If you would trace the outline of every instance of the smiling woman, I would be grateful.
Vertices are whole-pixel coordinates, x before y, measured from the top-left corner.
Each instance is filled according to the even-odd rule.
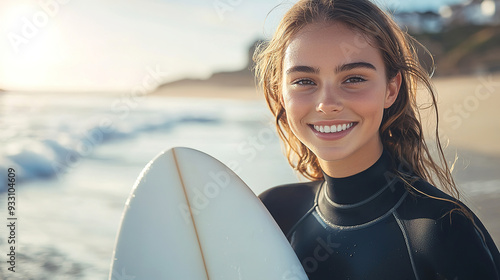
[[[324,172],[334,177],[346,177],[364,170],[373,164],[380,156],[382,149],[382,143],[378,134],[378,130],[383,116],[383,109],[389,107],[396,99],[402,77],[398,75],[388,84],[382,58],[377,49],[371,46],[359,32],[341,24],[319,23],[309,25],[297,33],[286,49],[284,59],[285,76],[283,78],[282,92],[284,108],[288,115],[288,122],[294,135],[316,155]]]
[[[292,7],[283,18],[273,38],[255,53],[257,78],[276,121],[277,129],[286,147],[289,162],[298,172],[314,181],[274,187],[261,194],[261,199],[278,223],[294,249],[310,279],[499,279],[500,254],[488,232],[476,216],[458,200],[458,192],[445,159],[438,136],[435,143],[441,159],[436,162],[427,147],[416,102],[417,86],[424,86],[436,107],[435,93],[428,75],[420,64],[409,36],[403,32],[389,16],[368,0],[302,0]],[[448,194],[436,188],[433,177]]]

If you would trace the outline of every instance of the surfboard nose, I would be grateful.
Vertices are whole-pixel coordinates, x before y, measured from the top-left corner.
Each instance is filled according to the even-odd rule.
[[[206,154],[190,148],[176,147],[162,153],[146,166],[136,184],[125,209],[117,239],[110,280],[124,268],[128,274],[141,279],[308,279],[292,248],[271,216],[261,202],[239,177],[221,162]]]

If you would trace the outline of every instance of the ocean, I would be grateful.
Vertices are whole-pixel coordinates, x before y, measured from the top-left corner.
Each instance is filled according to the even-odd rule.
[[[252,101],[151,97],[134,99],[127,95],[65,94],[51,94],[9,93],[0,96],[0,124],[1,128],[0,173],[0,219],[8,225],[8,218],[16,217],[14,234],[5,226],[0,227],[0,279],[107,279],[116,234],[125,202],[137,177],[145,165],[162,151],[177,146],[191,147],[210,154],[232,168],[257,195],[271,186],[298,181],[283,155],[271,116],[263,101]],[[10,247],[15,239],[15,272],[9,271]],[[14,215],[8,215],[8,197],[12,192],[15,197]],[[8,190],[7,179],[15,178],[15,188]]]

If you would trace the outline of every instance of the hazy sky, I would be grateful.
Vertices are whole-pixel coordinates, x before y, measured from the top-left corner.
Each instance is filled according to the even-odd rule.
[[[277,5],[284,1],[272,0],[87,0],[0,0],[0,88],[12,90],[69,91],[127,91],[149,78],[149,82],[154,83],[177,79],[185,76],[206,78],[214,71],[240,69],[246,64],[247,49],[255,39],[270,36],[282,14],[296,1],[285,1],[283,5],[274,10],[266,20],[267,14]],[[423,0],[419,1],[395,0],[377,0],[380,5],[401,10],[422,9],[436,9],[445,3],[462,2],[458,0]]]

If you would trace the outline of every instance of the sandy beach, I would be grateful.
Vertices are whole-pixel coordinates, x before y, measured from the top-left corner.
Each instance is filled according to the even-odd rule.
[[[500,133],[498,121],[500,113],[496,106],[500,103],[500,73],[432,78],[437,94],[440,117],[440,134],[446,154],[450,163],[457,157],[453,175],[462,192],[462,199],[480,218],[486,226],[497,244],[500,244],[500,224],[497,219],[500,214],[500,196],[498,191],[500,187]],[[153,96],[198,98],[203,97],[248,100],[264,100],[263,95],[254,86],[250,76],[245,80],[240,76],[239,81],[245,81],[238,86],[236,82],[230,86],[224,85],[222,80],[219,85],[212,82],[192,84],[185,82],[164,86],[152,93]],[[422,115],[423,123],[428,139],[432,139],[434,134],[433,115],[431,110],[423,110]],[[419,102],[424,109],[428,103],[428,95],[424,92],[419,92]]]

